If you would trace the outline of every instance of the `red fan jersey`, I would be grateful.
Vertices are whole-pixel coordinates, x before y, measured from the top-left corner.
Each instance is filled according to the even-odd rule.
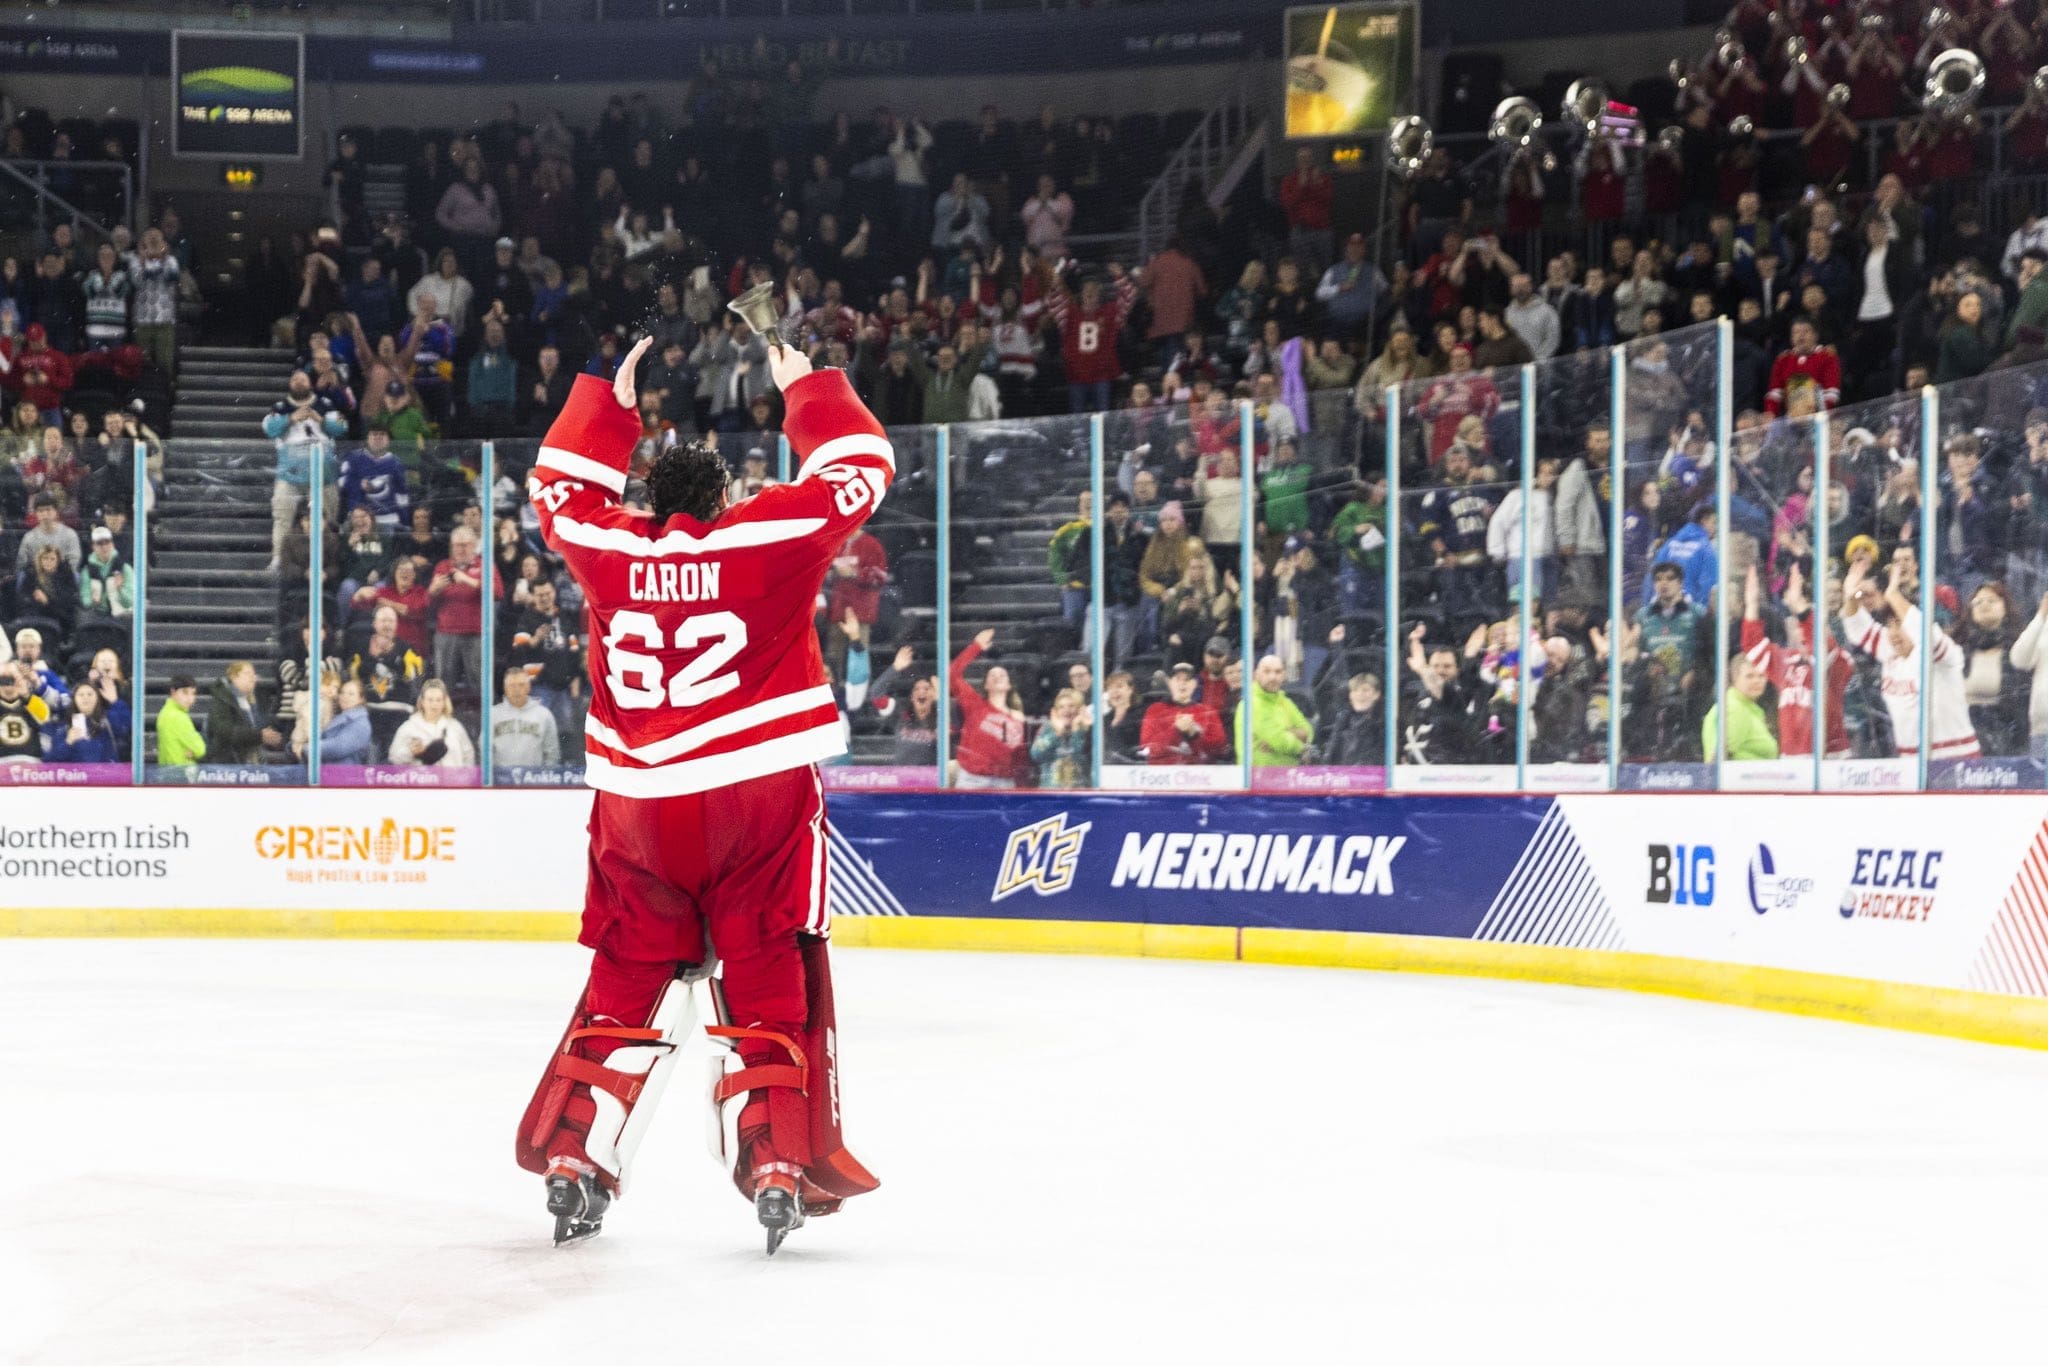
[[[825,573],[847,539],[874,512],[895,474],[892,447],[841,371],[820,369],[786,389],[785,433],[803,462],[796,479],[735,504],[708,524],[678,513],[663,522],[619,504],[640,423],[603,378],[581,375],[545,439],[528,486],[546,541],[564,560],[586,595],[592,701],[586,732],[586,782],[600,790],[630,797],[662,797],[695,793],[819,762],[845,752],[843,732],[813,626],[814,607]]]
[[[1787,392],[1806,386],[1814,389],[1818,408],[1825,410],[1833,409],[1840,402],[1841,372],[1839,357],[1831,347],[1821,346],[1804,355],[1789,350],[1779,355],[1773,365],[1765,401],[1766,410],[1774,417],[1785,413]]]
[[[1135,287],[1127,276],[1117,282],[1116,292],[1091,309],[1083,306],[1078,298],[1063,290],[1053,295],[1049,309],[1061,333],[1061,352],[1068,384],[1112,383],[1124,373],[1118,354],[1119,334],[1135,297]]]

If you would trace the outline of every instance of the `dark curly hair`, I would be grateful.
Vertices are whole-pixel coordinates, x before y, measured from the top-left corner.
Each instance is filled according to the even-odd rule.
[[[671,442],[658,453],[646,477],[651,510],[656,519],[664,522],[678,512],[705,523],[714,520],[725,506],[730,475],[722,458],[703,442]]]

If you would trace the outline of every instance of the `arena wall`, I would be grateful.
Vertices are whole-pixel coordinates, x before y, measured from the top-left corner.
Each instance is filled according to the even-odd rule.
[[[835,938],[853,946],[1146,955],[1479,975],[1648,991],[2025,1046],[2048,1047],[2048,797],[2014,795],[1409,797],[1188,797],[1018,793],[1010,796],[841,794],[832,800]],[[0,810],[0,935],[180,935],[571,939],[582,892],[586,794],[570,791],[71,790],[19,793]]]

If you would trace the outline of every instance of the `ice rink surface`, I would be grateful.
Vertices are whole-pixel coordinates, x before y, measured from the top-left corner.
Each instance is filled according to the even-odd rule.
[[[747,1208],[704,1154],[694,1048],[675,1077],[629,1193],[592,1244],[554,1250],[537,1180],[512,1165],[512,1129],[580,984],[585,955],[571,946],[450,943],[0,941],[0,1093],[9,1177],[0,1215],[0,1361],[44,1363],[802,1363],[1972,1361],[2035,1359],[2047,1297],[2038,1248],[2048,1220],[2048,1056],[1663,999],[1489,982],[1221,964],[844,951],[838,961],[849,1134],[884,1188],[799,1231],[771,1263]]]

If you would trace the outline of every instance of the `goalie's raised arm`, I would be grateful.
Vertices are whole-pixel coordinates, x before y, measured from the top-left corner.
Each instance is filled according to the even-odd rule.
[[[637,410],[637,398],[636,377],[639,364],[653,342],[652,334],[641,338],[631,349],[621,362],[614,378],[613,391],[618,403],[628,410]]]

